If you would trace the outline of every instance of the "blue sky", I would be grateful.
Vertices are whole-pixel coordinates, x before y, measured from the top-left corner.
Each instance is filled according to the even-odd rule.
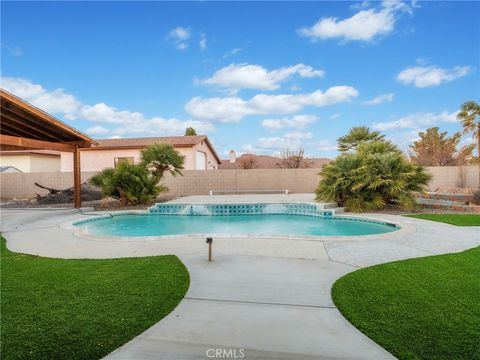
[[[435,125],[452,133],[461,129],[454,115],[463,101],[479,99],[480,34],[479,25],[480,4],[476,2],[405,2],[389,0],[381,2],[56,2],[2,2],[1,71],[3,87],[81,130],[97,138],[182,135],[186,126],[192,126],[212,139],[218,152],[224,157],[229,150],[273,154],[287,147],[293,149],[302,147],[309,156],[335,156],[335,140],[353,126],[366,125],[382,131],[405,151],[419,131]]]

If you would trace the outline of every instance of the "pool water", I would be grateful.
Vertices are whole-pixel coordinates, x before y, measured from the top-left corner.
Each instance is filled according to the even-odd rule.
[[[128,237],[174,235],[187,234],[248,234],[271,235],[297,235],[320,236],[345,236],[368,235],[386,233],[398,230],[397,226],[384,223],[360,219],[341,217],[326,218],[314,216],[290,215],[255,215],[205,216],[157,215],[117,215],[112,217],[77,223],[77,226],[84,227],[90,234],[102,236]]]

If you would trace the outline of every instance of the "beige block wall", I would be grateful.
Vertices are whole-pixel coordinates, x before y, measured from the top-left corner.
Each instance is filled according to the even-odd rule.
[[[188,170],[184,171],[184,176],[172,177],[169,173],[165,179],[164,183],[171,190],[165,195],[172,196],[207,195],[210,190],[221,191],[231,191],[238,190],[242,191],[269,190],[289,190],[296,193],[304,193],[313,192],[319,180],[318,169],[257,169],[253,170],[232,170],[212,171]],[[35,182],[54,188],[63,189],[73,186],[73,173],[18,173],[0,174],[1,199],[22,199],[35,197],[36,193],[43,194],[47,192],[35,186]],[[433,174],[433,178],[428,189],[455,187],[458,176],[458,167],[436,167],[427,169]],[[472,188],[478,187],[478,167],[474,166],[465,167],[467,181],[465,187]],[[95,172],[82,172],[82,182],[86,180],[95,174]]]
[[[428,171],[433,175],[433,177],[429,184],[428,188],[434,190],[438,188],[453,188],[460,187],[460,175],[463,171],[465,182],[463,188],[477,188],[479,185],[479,166],[467,166],[463,167],[451,166],[446,166],[444,167],[427,167]]]

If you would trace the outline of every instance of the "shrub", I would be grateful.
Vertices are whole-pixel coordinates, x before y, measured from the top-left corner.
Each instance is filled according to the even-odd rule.
[[[353,211],[363,211],[380,209],[388,203],[395,203],[406,209],[415,207],[415,200],[411,193],[415,191],[421,191],[431,178],[422,166],[409,162],[395,145],[387,141],[380,139],[357,144],[353,152],[341,154],[333,161],[323,167],[320,174],[322,178],[316,190],[316,199],[320,201],[335,201]]]
[[[122,205],[134,205],[144,203],[154,199],[160,192],[168,190],[165,186],[159,185],[160,177],[149,172],[145,166],[131,164],[127,162],[122,162],[115,168],[108,168],[97,174],[90,179],[91,184],[101,189],[104,196],[119,199]]]
[[[477,191],[473,193],[473,197],[472,202],[475,204],[480,205],[480,190],[477,190]]]

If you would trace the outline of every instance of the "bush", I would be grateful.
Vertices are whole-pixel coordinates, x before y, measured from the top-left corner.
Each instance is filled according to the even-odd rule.
[[[341,154],[333,161],[323,167],[320,174],[322,178],[316,190],[316,199],[320,201],[335,201],[353,211],[363,211],[380,209],[388,203],[395,203],[406,209],[413,208],[416,204],[412,192],[422,190],[431,177],[422,166],[408,162],[401,152],[396,146],[389,142],[382,139],[369,141],[357,145],[353,152]]]
[[[127,162],[122,162],[115,168],[108,168],[97,174],[90,179],[91,184],[101,189],[104,196],[119,199],[122,205],[134,205],[144,203],[154,199],[160,192],[168,190],[165,186],[159,185],[160,177],[149,172],[145,166],[131,164]]]
[[[477,191],[473,193],[473,197],[472,202],[475,204],[480,205],[480,190],[477,190]]]

